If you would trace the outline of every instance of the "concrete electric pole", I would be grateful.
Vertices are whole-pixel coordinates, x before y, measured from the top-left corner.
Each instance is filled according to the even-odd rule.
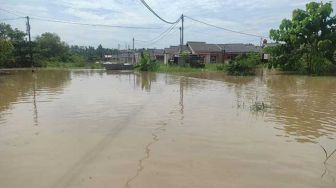
[[[31,39],[31,34],[30,19],[28,15],[26,18],[27,19],[26,26],[27,33],[28,37],[29,47],[29,51],[30,61],[32,69],[32,72],[34,72],[34,68],[33,70],[34,66],[33,59],[32,44]]]

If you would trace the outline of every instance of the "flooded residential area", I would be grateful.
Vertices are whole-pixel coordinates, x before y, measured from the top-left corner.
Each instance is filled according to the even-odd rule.
[[[0,188],[336,188],[336,1],[298,0],[238,0],[177,0],[52,0],[0,0]]]
[[[336,148],[336,77],[319,77],[288,75],[265,71],[256,76],[239,77],[229,76],[223,73],[204,73],[172,74],[130,71],[80,70],[46,70],[41,69],[33,73],[29,70],[11,70],[5,75],[0,75],[0,187],[13,188],[31,187],[36,188],[118,187],[123,188],[135,187],[142,188],[173,187],[217,187],[259,187],[334,188],[336,184],[336,155],[329,156]]]

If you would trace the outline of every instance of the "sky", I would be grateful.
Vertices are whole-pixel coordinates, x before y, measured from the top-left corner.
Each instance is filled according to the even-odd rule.
[[[135,48],[163,48],[172,45],[178,45],[180,40],[179,35],[179,31],[180,23],[159,41],[154,40],[161,34],[172,26],[165,23],[160,20],[141,4],[140,0],[33,0],[0,0],[0,7],[16,14],[16,15],[0,10],[0,20],[10,18],[15,18],[19,16],[31,16],[31,30],[33,38],[45,32],[57,33],[63,41],[71,45],[97,46],[101,44],[105,47],[123,49],[128,46],[132,47],[132,38],[135,37]],[[175,21],[183,14],[196,19],[215,25],[237,31],[249,33],[267,38],[269,35],[269,30],[278,27],[282,19],[291,17],[292,10],[299,8],[304,9],[306,4],[311,0],[145,0],[160,16],[171,22]],[[241,35],[210,27],[185,18],[185,37],[184,41],[201,41],[209,43],[247,43],[260,44],[260,38],[256,37]],[[147,27],[152,29],[131,29],[117,28],[97,27],[47,22],[32,18],[39,18],[54,19],[75,22],[94,24],[116,25],[142,27]],[[24,19],[5,21],[13,27],[25,31],[26,24]],[[332,5],[336,11],[336,0]]]

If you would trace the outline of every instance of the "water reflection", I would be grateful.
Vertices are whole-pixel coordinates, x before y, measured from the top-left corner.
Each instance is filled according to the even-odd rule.
[[[136,82],[135,80],[137,86],[141,87],[141,89],[149,92],[151,91],[152,83],[156,81],[157,77],[157,74],[150,72],[143,72],[141,73],[135,73],[136,78]]]
[[[185,124],[183,123],[184,117],[184,87],[185,89],[188,84],[188,80],[184,78],[181,78],[180,81],[180,91],[179,89],[180,95],[179,105],[180,107],[180,115],[181,113],[180,123],[181,125]]]
[[[160,185],[192,187],[196,182],[201,187],[238,187],[271,185],[293,187],[334,187],[333,177],[336,168],[334,157],[323,167],[324,156],[318,145],[309,142],[320,142],[329,153],[334,150],[335,124],[336,94],[334,86],[336,82],[336,78],[322,78],[276,75],[265,75],[261,77],[233,77],[218,73],[180,76],[165,74],[131,72],[87,71],[83,70],[69,71],[39,71],[35,74],[23,71],[0,77],[0,113],[13,113],[0,118],[0,146],[1,150],[0,187],[67,187],[73,185],[79,185],[83,187],[124,187],[127,178],[139,173],[131,184],[135,187],[160,187]],[[255,101],[262,101],[271,107],[255,119],[256,114],[250,111],[249,106]],[[299,142],[308,142],[308,144],[287,143],[287,139]],[[293,181],[294,176],[301,181]],[[29,126],[33,121],[36,126]],[[33,165],[34,172],[30,173]]]
[[[316,142],[316,139],[322,136],[326,136],[333,140],[332,133],[336,132],[336,88],[334,87],[336,82],[335,78],[325,77],[309,77],[287,76],[275,76],[267,80],[267,86],[273,108],[268,120],[277,122],[282,125],[275,128],[285,131],[287,136],[295,136],[298,142]]]
[[[33,85],[33,108],[34,116],[33,114],[34,124],[36,126],[38,126],[38,112],[36,98],[37,83],[38,77],[37,79],[37,75],[35,72],[33,75],[34,80]]]
[[[53,98],[52,96],[59,94],[65,86],[70,80],[70,71],[40,70],[33,73],[29,70],[14,70],[10,71],[10,75],[6,75],[0,76],[0,120],[5,110],[10,109],[13,103],[32,103],[32,108],[34,124],[38,126],[38,100],[41,95],[46,94],[47,98],[45,99],[41,98],[41,100],[47,101]]]
[[[157,74],[156,73],[148,72],[143,72],[125,71],[106,71],[106,74],[112,76],[119,78],[127,79],[130,82],[128,83],[132,83],[134,87],[140,87],[141,89],[146,91],[149,92],[151,91],[152,83],[156,82],[157,78]],[[121,80],[119,81],[124,81],[122,80]]]
[[[33,74],[30,71],[19,70],[11,72],[11,75],[0,75],[0,122],[5,121],[3,118],[5,111],[10,108],[13,103],[32,103],[33,123],[38,126],[39,112],[39,101],[44,101],[52,100],[54,96],[60,93],[71,78],[98,76],[102,78],[106,75],[120,78],[120,82],[125,83],[125,78],[131,86],[138,88],[147,92],[151,92],[154,83],[163,84],[167,86],[177,86],[176,91],[179,90],[179,109],[181,116],[180,121],[182,125],[185,118],[186,104],[185,99],[187,90],[191,90],[194,95],[200,94],[204,91],[214,90],[219,95],[234,95],[233,101],[221,101],[226,103],[231,102],[233,108],[237,109],[237,116],[244,111],[247,111],[253,115],[261,116],[266,122],[270,122],[274,128],[282,132],[276,135],[287,138],[290,137],[299,142],[317,142],[320,137],[326,137],[330,139],[334,139],[336,130],[336,88],[334,87],[336,83],[336,78],[330,77],[312,77],[280,75],[265,75],[254,77],[242,77],[228,76],[222,73],[214,73],[188,74],[184,76],[176,76],[165,74],[159,74],[147,72],[115,72],[99,70],[95,71],[91,70],[73,71],[40,70]],[[250,106],[256,102],[264,102],[268,107],[266,112],[258,113],[250,110]],[[207,80],[214,80],[219,82],[212,82]]]
[[[278,75],[264,73],[256,77],[241,77],[229,76],[222,73],[202,73],[200,74],[193,74],[187,75],[192,77],[219,81],[223,81],[229,90],[235,94],[235,100],[233,107],[237,109],[237,117],[243,111],[247,111],[254,116],[260,116],[267,122],[276,123],[275,129],[282,131],[284,132],[277,135],[287,138],[292,137],[298,142],[318,142],[319,138],[324,136],[330,139],[335,139],[334,134],[336,131],[336,87],[336,78],[332,77],[310,77],[300,76]],[[265,108],[259,111],[251,110],[251,107],[257,104],[264,104]],[[188,84],[186,81],[184,84]]]

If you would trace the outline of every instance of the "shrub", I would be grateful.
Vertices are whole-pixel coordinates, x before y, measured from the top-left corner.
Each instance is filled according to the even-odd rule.
[[[247,55],[239,56],[233,60],[231,60],[227,66],[227,70],[228,74],[232,75],[243,76],[249,75],[253,75],[255,74],[255,70],[258,63],[259,61],[260,63],[260,58],[258,54],[249,54]]]
[[[150,55],[147,53],[142,53],[141,56],[139,68],[142,71],[156,71],[158,68],[158,66],[155,60],[151,60]]]

